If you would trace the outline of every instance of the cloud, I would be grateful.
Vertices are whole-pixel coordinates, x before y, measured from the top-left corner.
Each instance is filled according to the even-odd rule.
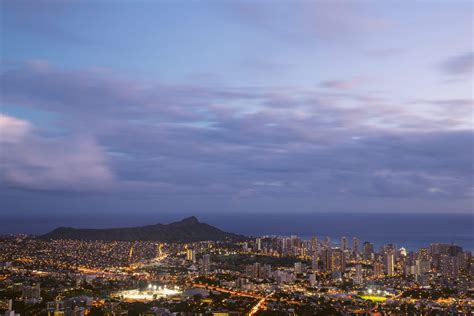
[[[36,190],[87,191],[100,191],[113,184],[114,177],[107,165],[107,159],[105,153],[95,142],[93,138],[85,136],[74,136],[55,138],[49,138],[39,135],[37,130],[27,121],[5,115],[0,115],[0,135],[2,182],[8,186]]]
[[[74,32],[60,21],[67,21],[76,12],[81,9],[81,4],[77,2],[70,2],[43,0],[27,0],[19,2],[12,0],[2,1],[2,10],[9,13],[5,15],[5,26],[14,26],[16,31],[14,36],[11,31],[3,34],[5,43],[12,41],[17,41],[24,35],[21,33],[31,33],[42,38],[44,40],[54,40],[76,45],[81,44],[91,44],[84,37],[78,36],[77,32]]]
[[[472,78],[474,67],[474,52],[469,52],[459,55],[453,56],[442,62],[441,67],[442,71],[446,74],[452,76],[468,76]]]
[[[241,198],[264,197],[271,199],[320,197],[376,198],[469,199],[472,192],[472,152],[473,132],[466,123],[469,119],[457,112],[440,110],[448,100],[424,100],[405,105],[397,100],[371,97],[346,91],[325,93],[288,87],[219,87],[196,85],[172,85],[163,83],[131,81],[106,71],[66,71],[44,64],[30,63],[10,68],[1,75],[3,102],[37,110],[55,112],[58,117],[56,124],[64,130],[63,136],[50,137],[47,130],[38,131],[31,123],[10,116],[2,121],[12,127],[8,139],[13,139],[3,163],[7,182],[16,188],[50,190],[107,190],[172,197],[187,196]],[[427,108],[422,111],[418,111],[419,103]]]
[[[366,51],[366,55],[372,58],[376,58],[383,59],[391,57],[394,57],[403,54],[405,51],[401,49],[397,48],[381,48],[379,49],[371,49]]]
[[[321,83],[321,86],[327,88],[334,89],[338,89],[342,90],[351,89],[356,87],[363,83],[363,79],[354,79],[352,80],[335,80],[325,81]]]
[[[286,41],[297,41],[309,43],[315,39],[330,42],[350,41],[356,38],[362,40],[369,34],[377,33],[385,30],[391,26],[391,22],[369,10],[365,4],[345,1],[300,1],[296,7],[290,2],[273,3],[270,8],[266,2],[244,1],[239,1],[228,4],[228,10],[233,18],[239,22],[270,34]]]
[[[449,107],[451,111],[454,108],[467,108],[471,109],[474,105],[474,100],[470,99],[445,99],[443,100],[439,100],[425,101],[425,102],[434,104],[436,105]]]
[[[7,144],[10,143],[16,143],[20,141],[25,138],[30,131],[31,126],[29,122],[12,117],[0,114],[0,141]]]

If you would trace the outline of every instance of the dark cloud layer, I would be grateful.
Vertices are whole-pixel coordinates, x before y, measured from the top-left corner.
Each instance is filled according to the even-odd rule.
[[[474,52],[468,52],[463,54],[462,54],[451,57],[442,63],[442,69],[446,74],[450,75],[459,76],[459,75],[464,76],[471,76],[474,68]]]
[[[282,198],[307,200],[334,199],[411,199],[431,201],[442,200],[464,201],[463,208],[468,209],[473,197],[473,133],[461,115],[470,112],[465,100],[416,100],[407,106],[383,98],[369,98],[338,89],[338,84],[330,84],[337,92],[299,90],[293,87],[266,88],[246,87],[211,87],[199,85],[176,85],[131,81],[105,71],[62,71],[42,61],[7,66],[1,76],[3,103],[56,114],[58,118],[52,129],[42,129],[31,122],[6,115],[1,116],[2,182],[3,189],[28,190],[87,194],[154,194],[168,199],[201,196],[204,202],[209,196],[227,200],[278,199]],[[430,110],[420,113],[413,110],[413,104],[422,104]],[[447,104],[462,107],[456,113]],[[410,208],[405,202],[400,202],[400,208]],[[362,201],[355,209],[365,206]]]

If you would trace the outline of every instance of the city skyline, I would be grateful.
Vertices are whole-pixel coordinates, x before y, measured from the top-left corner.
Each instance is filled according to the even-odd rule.
[[[474,315],[474,1],[465,0],[179,0],[2,0],[0,10],[0,315],[97,316],[170,316],[193,315],[219,316],[392,315]]]
[[[141,316],[149,315],[162,316],[204,313],[208,315],[339,315],[384,313],[392,315],[408,315],[449,313],[470,316],[473,306],[473,279],[474,265],[471,251],[453,243],[432,242],[410,250],[392,242],[377,245],[368,240],[353,237],[350,246],[345,236],[337,243],[328,236],[320,238],[313,234],[309,240],[292,235],[246,237],[227,233],[199,222],[194,216],[168,226],[143,227],[131,230],[83,231],[63,228],[39,237],[23,235],[0,236],[0,276],[0,311],[9,316],[26,315],[81,315],[111,316],[123,314]]]
[[[198,216],[204,213],[299,212],[472,213],[474,200],[473,165],[473,3],[469,1],[399,1],[308,1],[292,2],[238,1],[156,1],[96,1],[2,1],[2,49],[0,117],[0,217],[76,213],[133,214],[188,213]]]

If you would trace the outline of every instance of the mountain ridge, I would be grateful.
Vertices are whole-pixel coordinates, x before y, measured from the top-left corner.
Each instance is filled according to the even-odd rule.
[[[213,241],[231,239],[242,239],[246,237],[237,234],[225,232],[215,227],[205,223],[201,223],[194,215],[181,220],[167,224],[160,223],[142,226],[132,227],[95,229],[85,228],[59,227],[46,234],[39,236],[40,239],[61,239],[84,240],[100,240],[109,241],[113,240],[122,241],[151,241],[174,242],[190,242],[211,240]]]

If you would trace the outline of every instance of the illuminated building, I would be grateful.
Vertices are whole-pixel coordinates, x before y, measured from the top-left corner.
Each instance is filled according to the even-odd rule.
[[[265,279],[271,277],[271,265],[267,264],[264,264],[260,271],[261,273],[260,277],[263,279]]]
[[[261,273],[260,269],[261,271],[260,263],[256,262],[252,265],[252,277],[255,278],[260,278]]]
[[[262,250],[261,239],[262,238],[257,238],[256,241],[256,251],[260,251]]]
[[[187,260],[192,262],[195,263],[196,261],[196,253],[194,249],[188,248],[187,251]]]
[[[341,238],[340,248],[344,251],[348,249],[348,242],[347,237],[344,236],[342,237]]]
[[[201,260],[201,271],[203,275],[208,275],[210,272],[210,266],[211,262],[210,259],[210,255],[208,254],[204,254]]]
[[[326,272],[331,272],[332,270],[332,252],[331,248],[326,248],[322,250],[322,254],[323,270]]]
[[[384,258],[385,274],[390,277],[394,275],[394,268],[395,262],[394,255],[392,251],[390,251],[386,253]]]
[[[39,284],[36,284],[32,286],[23,286],[22,289],[22,298],[25,299],[36,299],[41,298],[40,292],[41,292]]]
[[[425,259],[419,259],[415,260],[415,274],[417,275],[421,275],[429,272],[431,267],[431,263],[429,260]]]
[[[359,285],[363,283],[362,267],[361,264],[356,264],[355,269],[354,283]]]
[[[368,260],[372,259],[372,258],[374,251],[374,247],[372,243],[368,242],[364,242],[363,245],[363,253],[364,259]]]
[[[302,273],[302,264],[301,262],[297,262],[295,263],[294,264],[294,273],[297,274]]]
[[[339,248],[333,248],[331,254],[331,272],[338,272],[342,274],[340,275],[344,274],[345,270],[345,258],[343,250]]]
[[[352,242],[352,251],[354,255],[358,255],[359,253],[359,239],[357,237],[353,237]]]
[[[458,258],[446,255],[442,255],[441,258],[440,263],[441,269],[440,269],[443,276],[453,278],[457,277],[459,268],[458,262]]]
[[[438,243],[434,243],[430,245],[429,250],[430,254],[433,255],[440,255],[447,254],[449,249],[451,246],[451,244]]]
[[[379,278],[383,276],[383,266],[380,262],[376,261],[375,263],[374,261],[373,268],[374,276],[377,278]]]
[[[310,285],[312,286],[316,284],[316,278],[315,274],[309,274],[308,279]]]
[[[324,247],[326,248],[330,248],[331,246],[331,240],[329,236],[326,236],[324,240]]]
[[[316,272],[317,270],[318,272],[318,256],[317,252],[313,252],[312,257],[312,270]]]
[[[313,236],[311,239],[311,250],[313,253],[317,253],[318,251],[318,240],[316,236]]]
[[[12,308],[12,300],[10,300],[12,299],[8,300],[7,305],[7,309],[4,314],[6,316],[20,316],[20,314],[16,314],[14,310]]]
[[[417,255],[418,255],[418,258],[421,259],[427,260],[428,258],[428,249],[426,248],[420,248]]]

